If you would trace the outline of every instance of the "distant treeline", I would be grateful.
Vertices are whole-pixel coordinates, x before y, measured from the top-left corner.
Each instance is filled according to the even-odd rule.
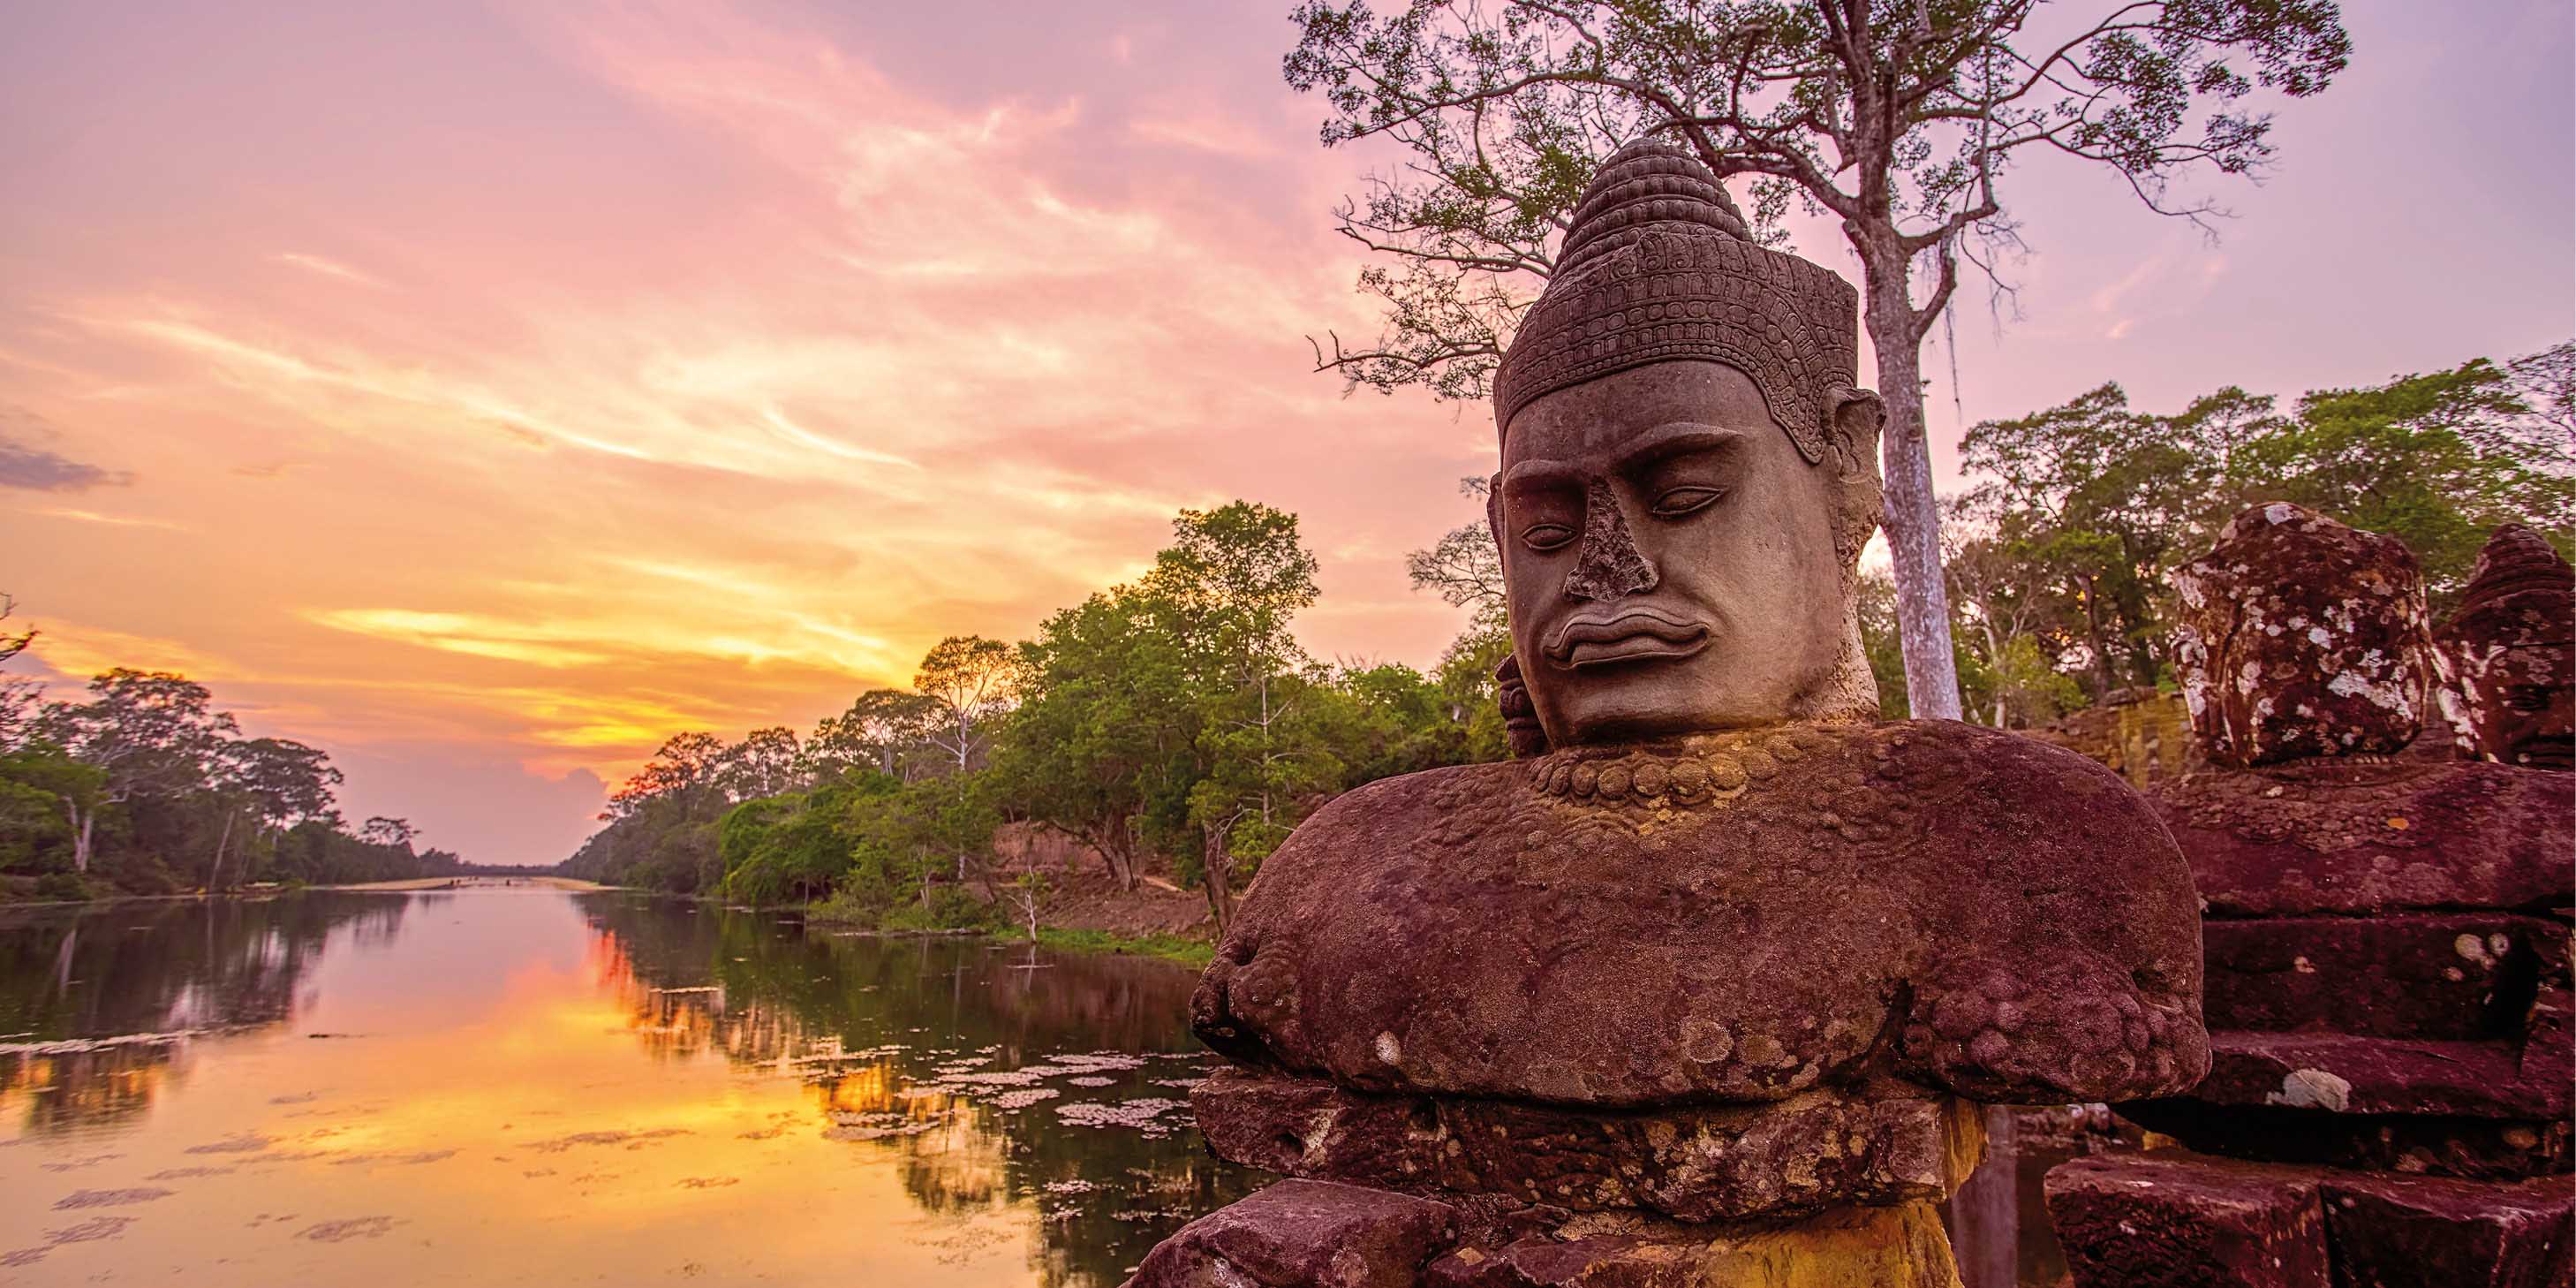
[[[0,897],[81,898],[99,894],[223,890],[255,882],[345,883],[441,876],[461,870],[456,854],[416,847],[417,832],[405,819],[374,817],[352,830],[338,813],[335,790],[343,777],[320,749],[285,739],[242,737],[231,714],[214,710],[208,689],[177,674],[117,668],[92,679],[84,701],[46,701],[42,685],[23,677],[0,677]],[[0,639],[0,662],[19,654],[35,637],[29,630]]]
[[[1466,627],[1429,676],[1400,665],[1320,665],[1298,649],[1289,619],[1315,600],[1314,565],[1291,515],[1242,501],[1214,511],[1183,511],[1149,573],[1049,617],[1030,642],[950,637],[929,653],[910,690],[876,689],[806,735],[771,727],[730,743],[708,732],[680,734],[615,795],[603,829],[559,869],[570,876],[757,902],[825,900],[851,918],[947,925],[1027,916],[1038,892],[993,875],[993,836],[1015,819],[1081,840],[1124,885],[1151,867],[1205,893],[1217,918],[1291,827],[1334,794],[1377,777],[1506,754],[1490,673],[1508,650],[1499,557],[1481,519],[1409,557],[1413,583],[1470,612]],[[2288,499],[2404,540],[2423,560],[2437,603],[2456,593],[2493,525],[2524,522],[2567,544],[2576,453],[2576,343],[2501,365],[2482,360],[2365,389],[2312,391],[2284,413],[2273,398],[2225,388],[2170,416],[2138,412],[2108,383],[2059,408],[1973,427],[1963,446],[1970,487],[1949,501],[1948,563],[1961,682],[1973,720],[2015,728],[2046,722],[2124,688],[2171,685],[2169,571],[2210,546],[2227,517],[2253,502]],[[1881,572],[1864,577],[1861,631],[1888,717],[1906,712],[1890,585]]]

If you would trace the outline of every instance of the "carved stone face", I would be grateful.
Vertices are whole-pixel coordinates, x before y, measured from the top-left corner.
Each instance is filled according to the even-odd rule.
[[[2493,655],[2473,686],[2469,715],[2479,747],[2502,763],[2557,770],[2576,769],[2576,689],[2570,689],[2570,648],[2562,643],[2502,649]]]
[[[1503,560],[1514,644],[1529,695],[1551,743],[1558,746],[1776,723],[1802,714],[1836,676],[1850,627],[1833,528],[1834,471],[1810,465],[1776,424],[1752,380],[1730,366],[1710,361],[1673,360],[1620,372],[1540,397],[1513,417],[1488,509]]]

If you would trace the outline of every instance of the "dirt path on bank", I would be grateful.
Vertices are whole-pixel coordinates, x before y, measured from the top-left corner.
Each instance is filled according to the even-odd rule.
[[[1198,892],[1182,891],[1162,883],[1141,884],[1134,891],[1121,891],[1105,874],[1098,872],[1049,872],[1048,876],[1055,888],[1039,911],[1039,920],[1051,928],[1100,931],[1131,938],[1160,934],[1207,940],[1213,939],[1213,924],[1205,897]]]

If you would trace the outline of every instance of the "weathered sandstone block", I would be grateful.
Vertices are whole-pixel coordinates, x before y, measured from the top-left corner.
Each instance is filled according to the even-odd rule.
[[[2431,678],[2428,612],[2420,572],[2413,554],[2395,539],[2354,529],[2299,506],[2278,502],[2252,507],[2228,521],[2214,550],[2176,571],[2178,664],[2196,730],[2211,760],[2242,768],[2310,755],[2394,752],[2413,739],[2428,715]]]
[[[1570,1110],[1508,1101],[1352,1092],[1324,1080],[1228,1073],[1204,1081],[1191,1098],[1212,1151],[1232,1161],[1288,1175],[1334,1179],[1427,1194],[1491,1194],[1578,1211],[1640,1209],[1695,1223],[1802,1215],[1845,1205],[1938,1201],[1962,1183],[1977,1160],[1980,1131],[1973,1108],[1894,1085],[1870,1093],[1813,1091],[1776,1103],[1615,1112]]]
[[[2049,1172],[2046,1204],[2079,1288],[2333,1288],[2325,1221],[2317,1181],[2294,1170],[2264,1165],[2149,1156],[2071,1161]]]
[[[1381,1191],[1325,1182],[1296,1180],[1272,1185],[1239,1202],[1190,1224],[1151,1251],[1127,1288],[1414,1288],[1420,1268],[1449,1243],[1457,1215],[1448,1205]]]

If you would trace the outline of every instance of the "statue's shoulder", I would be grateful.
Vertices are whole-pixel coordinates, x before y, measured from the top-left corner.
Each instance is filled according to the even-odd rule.
[[[1342,857],[1405,855],[1433,843],[1454,844],[1483,823],[1499,820],[1512,809],[1516,798],[1527,793],[1530,777],[1527,761],[1448,766],[1374,780],[1340,794],[1302,822],[1263,867],[1265,876]]]
[[[1944,932],[1914,984],[1899,1044],[1899,1066],[1911,1077],[1993,1101],[2116,1100],[2171,1093],[2198,1081],[2210,1059],[2199,1010],[2201,930],[2190,870],[2150,801],[2110,769],[2072,750],[2010,732],[1957,723],[1908,721],[1873,726],[1870,738],[1884,748],[1891,794],[1910,800],[1927,825],[1899,860],[1924,891],[1924,907]]]
[[[1915,822],[1916,837],[1930,846],[1920,860],[1956,878],[1983,869],[1979,857],[2029,856],[2033,868],[2069,851],[2129,855],[2140,849],[2168,853],[2174,849],[2150,802],[2115,772],[2078,752],[2015,732],[1946,720],[1906,720],[1820,729],[1838,751],[1832,759],[1866,774],[1873,795]]]
[[[1890,794],[1915,802],[1915,811],[1932,821],[1917,859],[1953,889],[1986,886],[2022,891],[2081,889],[2192,908],[2188,869],[2151,801],[2111,769],[2077,752],[2018,733],[1950,721],[1897,721],[1868,726]],[[2030,907],[2025,898],[2007,906]]]

